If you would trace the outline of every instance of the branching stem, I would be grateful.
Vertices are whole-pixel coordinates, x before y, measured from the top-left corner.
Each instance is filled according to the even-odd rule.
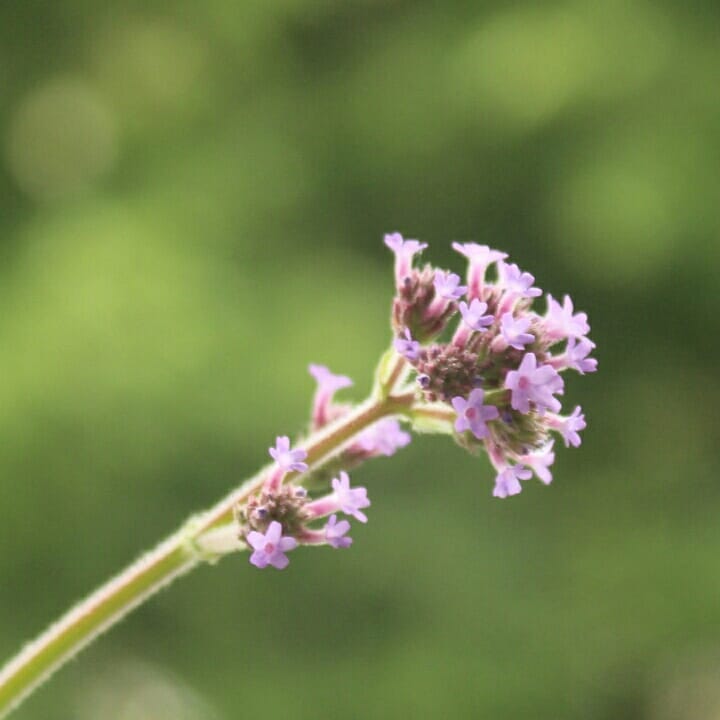
[[[267,467],[225,497],[209,510],[188,520],[179,530],[74,607],[38,637],[27,645],[0,670],[0,719],[5,717],[52,674],[100,635],[119,621],[132,610],[177,578],[213,555],[202,548],[213,546],[217,529],[232,521],[234,506],[245,500],[262,486],[268,470]],[[414,398],[410,394],[370,399],[359,405],[347,415],[314,433],[300,445],[307,453],[307,462],[311,470],[340,452],[362,431],[384,417],[395,415],[409,415]],[[203,536],[209,533],[208,542],[203,544]]]

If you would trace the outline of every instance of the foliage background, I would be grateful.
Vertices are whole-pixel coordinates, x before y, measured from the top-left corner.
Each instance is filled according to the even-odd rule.
[[[582,449],[559,453],[553,487],[532,484],[507,503],[492,500],[489,466],[440,439],[422,439],[400,455],[357,472],[374,499],[370,524],[356,529],[352,552],[298,551],[287,573],[256,572],[242,556],[202,569],[146,606],[63,672],[17,713],[18,720],[373,717],[653,719],[720,717],[720,510],[717,353],[720,153],[720,7],[716,2],[623,0],[546,2],[362,0],[48,2],[0,3],[0,655],[7,656],[60,612],[199,507],[205,507],[263,462],[273,436],[303,428],[312,387],[305,366],[318,361],[356,378],[359,399],[388,337],[392,261],[380,238],[391,229],[431,242],[430,259],[460,272],[450,240],[475,240],[501,247],[555,296],[567,291],[590,316],[601,373],[570,383],[567,402],[582,404],[591,420]]]

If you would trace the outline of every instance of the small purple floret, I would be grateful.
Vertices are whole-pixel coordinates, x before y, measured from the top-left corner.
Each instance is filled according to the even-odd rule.
[[[410,275],[414,255],[425,249],[428,245],[415,240],[404,240],[401,234],[397,233],[385,234],[384,240],[385,244],[395,253],[395,278],[397,287],[400,288],[405,280]]]
[[[500,331],[502,336],[509,346],[518,350],[523,350],[524,346],[534,341],[534,336],[526,332],[529,328],[531,323],[531,319],[527,317],[514,318],[511,312],[503,313],[501,320]]]
[[[416,240],[404,240],[400,233],[392,233],[384,235],[384,242],[387,247],[397,254],[401,254],[411,256],[427,248],[427,243],[423,243]]]
[[[404,332],[404,338],[396,338],[393,343],[395,350],[409,360],[414,361],[418,359],[420,351],[420,342],[413,340],[409,329],[406,328]]]
[[[535,280],[534,276],[527,272],[521,271],[517,264],[507,264],[501,261],[498,266],[499,270],[500,284],[505,291],[516,297],[529,298],[539,297],[542,293],[542,289],[532,286]]]
[[[581,374],[597,371],[597,360],[588,356],[595,347],[595,343],[582,336],[578,341],[575,337],[570,337],[567,343],[567,347],[565,351],[565,362],[567,367],[575,370]]]
[[[513,465],[506,468],[497,475],[493,494],[494,497],[503,498],[519,494],[522,490],[519,480],[527,480],[532,476],[532,472],[527,468],[521,465]]]
[[[285,436],[278,436],[276,439],[276,446],[269,448],[269,453],[283,471],[288,472],[305,472],[308,468],[307,464],[303,462],[307,456],[306,451],[301,449],[292,450],[289,437]]]
[[[350,523],[346,520],[337,521],[337,516],[334,514],[329,517],[324,529],[326,541],[332,546],[337,549],[346,548],[350,546],[353,541],[351,537],[347,536],[347,533],[350,529]]]
[[[571,415],[566,417],[561,417],[557,427],[563,438],[565,446],[568,447],[571,445],[575,448],[579,447],[582,441],[579,432],[586,428],[586,424],[585,417],[581,410],[581,406],[577,406]]]
[[[467,286],[460,286],[461,279],[458,275],[451,272],[441,271],[436,271],[434,278],[434,286],[437,293],[440,297],[450,300],[457,300],[464,295],[467,290]]]
[[[351,488],[349,476],[345,471],[341,471],[339,478],[332,478],[332,486],[336,500],[340,510],[346,514],[354,517],[361,522],[367,523],[367,516],[360,510],[367,507],[371,504],[367,496],[367,490],[363,487]]]
[[[488,436],[489,432],[486,422],[499,418],[499,412],[497,407],[490,405],[483,405],[484,391],[478,388],[471,392],[467,400],[460,396],[452,398],[452,404],[457,414],[455,425],[456,432],[460,433],[470,430],[477,439],[482,439]]]
[[[310,364],[308,367],[309,372],[316,381],[318,385],[319,390],[326,392],[333,393],[341,389],[351,387],[353,383],[352,379],[346,376],[338,375],[331,372],[326,366],[314,364]]]
[[[393,456],[397,450],[408,445],[411,441],[411,435],[402,429],[399,422],[393,418],[386,418],[379,421],[358,436],[356,443],[363,451],[371,455]]]
[[[548,293],[547,298],[547,310],[544,320],[545,331],[550,340],[558,340],[573,337],[578,338],[588,334],[590,330],[586,313],[574,313],[573,303],[569,295],[564,295],[563,306]]]
[[[486,267],[493,263],[504,259],[508,257],[507,253],[504,253],[490,248],[486,245],[482,245],[472,242],[465,243],[453,242],[452,247],[454,250],[468,258],[471,262]]]
[[[463,320],[472,330],[479,331],[483,331],[495,321],[494,315],[486,314],[488,304],[477,299],[473,299],[469,305],[464,302],[459,302],[459,307]]]
[[[553,450],[554,441],[551,441],[547,446],[538,451],[520,457],[520,462],[525,466],[531,469],[541,482],[547,485],[552,482],[552,475],[549,469],[555,461],[555,454]]]
[[[264,534],[255,530],[247,534],[247,542],[254,550],[249,561],[258,568],[264,568],[270,565],[278,569],[284,569],[290,563],[285,553],[297,548],[297,542],[295,538],[282,535],[282,525],[276,521],[272,521]]]
[[[555,393],[562,393],[564,386],[563,380],[554,368],[548,365],[538,367],[536,356],[532,353],[526,353],[518,369],[508,372],[505,381],[505,387],[511,390],[511,404],[512,408],[524,414],[530,413],[530,402],[533,402],[541,413],[548,409],[556,413],[561,406],[559,401],[554,397]]]

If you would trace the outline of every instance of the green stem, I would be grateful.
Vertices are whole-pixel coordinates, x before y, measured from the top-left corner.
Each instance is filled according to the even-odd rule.
[[[132,610],[175,579],[206,559],[196,542],[201,535],[232,520],[234,507],[259,489],[265,480],[266,468],[225,497],[208,511],[191,519],[179,530],[74,607],[35,640],[26,646],[0,670],[0,720],[10,712],[66,662]],[[360,432],[385,416],[409,413],[412,396],[368,400],[334,423],[318,431],[300,445],[308,453],[307,462],[311,469],[341,451]]]

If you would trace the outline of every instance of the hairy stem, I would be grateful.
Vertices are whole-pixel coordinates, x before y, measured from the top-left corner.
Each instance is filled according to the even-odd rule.
[[[10,712],[66,662],[131,611],[175,579],[210,557],[201,540],[203,535],[230,522],[236,504],[246,499],[261,487],[266,475],[265,469],[233,491],[206,512],[192,518],[179,530],[74,607],[36,639],[27,645],[0,670],[0,720]],[[359,433],[383,417],[391,415],[407,415],[414,399],[411,395],[368,400],[334,423],[316,432],[299,445],[307,451],[307,462],[311,469],[339,453]]]

